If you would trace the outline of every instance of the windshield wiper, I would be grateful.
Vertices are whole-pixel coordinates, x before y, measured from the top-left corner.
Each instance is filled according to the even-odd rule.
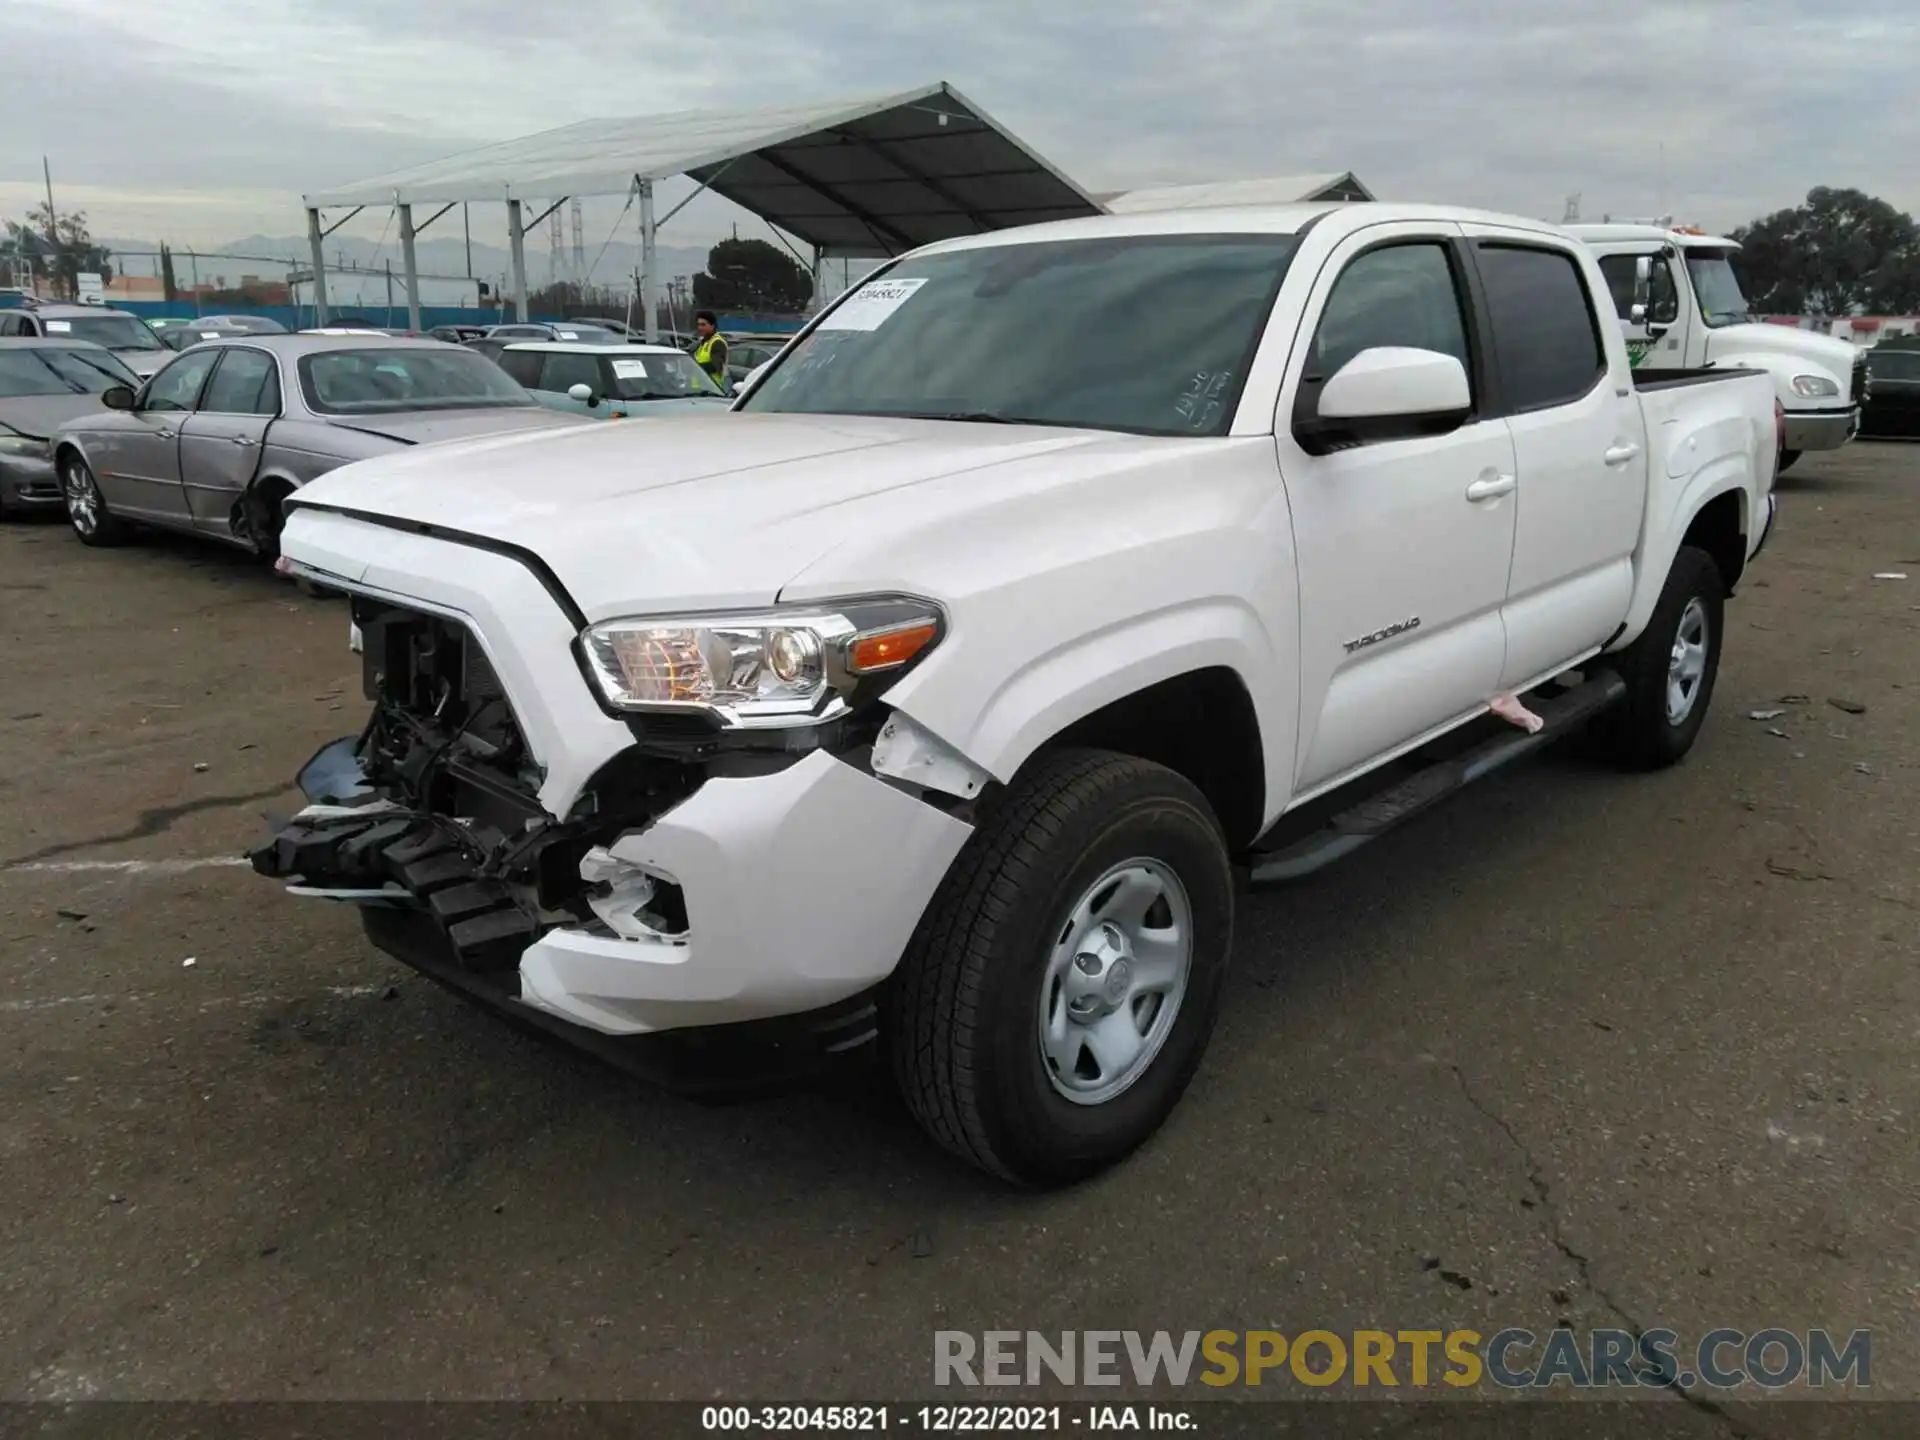
[[[1015,425],[1046,425],[1052,423],[1044,420],[1026,418],[988,411],[977,410],[973,411],[927,412],[868,412],[888,418],[900,418],[972,423]]]

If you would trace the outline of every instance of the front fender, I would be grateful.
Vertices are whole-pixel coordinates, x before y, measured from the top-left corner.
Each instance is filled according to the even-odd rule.
[[[1776,397],[1787,411],[1828,408],[1848,403],[1850,398],[1851,376],[1849,372],[1836,370],[1822,361],[1806,357],[1760,352],[1747,352],[1714,357],[1714,369],[1751,369],[1767,374],[1773,382]],[[1802,396],[1792,389],[1792,380],[1798,375],[1812,375],[1825,378],[1836,386],[1836,394],[1829,397]]]
[[[1222,596],[1141,614],[1050,648],[996,679],[984,695],[975,690],[973,704],[954,704],[958,692],[948,686],[908,687],[890,702],[1003,783],[1007,782],[1036,751],[1075,722],[1158,683],[1217,666],[1233,671],[1245,685],[1254,707],[1266,760],[1264,818],[1269,820],[1287,804],[1296,740],[1297,710],[1282,676],[1297,673],[1293,636],[1270,637],[1251,606]],[[937,654],[935,663],[959,658]]]

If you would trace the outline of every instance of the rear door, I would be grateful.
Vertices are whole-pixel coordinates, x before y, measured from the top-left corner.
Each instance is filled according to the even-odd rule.
[[[181,480],[179,442],[180,429],[193,410],[219,355],[217,348],[185,352],[164,366],[145,386],[126,424],[100,430],[87,444],[88,457],[110,510],[178,526],[189,524],[190,514]]]
[[[189,510],[196,528],[225,536],[233,534],[231,519],[237,504],[256,474],[269,424],[280,412],[281,396],[276,359],[267,350],[230,344],[219,349],[219,362],[203,391],[197,410],[183,423],[181,434],[181,474]]]
[[[1484,299],[1501,401],[1512,435],[1519,485],[1513,561],[1505,605],[1506,657],[1500,681],[1503,691],[1524,686],[1606,641],[1626,614],[1633,588],[1632,556],[1638,538],[1647,489],[1648,457],[1643,415],[1627,369],[1612,373],[1601,327],[1617,321],[1597,308],[1594,296],[1607,294],[1591,256],[1576,242],[1545,237],[1521,239],[1470,223],[1465,227]]]
[[[1277,417],[1276,440],[1295,532],[1301,612],[1301,709],[1296,791],[1302,798],[1480,709],[1496,693],[1504,652],[1501,616],[1515,531],[1513,444],[1505,421],[1489,411],[1484,358],[1469,323],[1469,291],[1457,226],[1432,221],[1367,227],[1336,250],[1316,281],[1303,320],[1311,341],[1298,347],[1283,394],[1290,406],[1366,348],[1400,345],[1459,357],[1472,380],[1475,410],[1451,433],[1370,442],[1316,456],[1297,443],[1289,410]]]

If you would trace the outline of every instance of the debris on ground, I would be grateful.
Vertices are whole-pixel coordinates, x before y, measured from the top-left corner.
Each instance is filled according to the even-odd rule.
[[[917,1230],[912,1233],[910,1244],[910,1252],[913,1258],[927,1258],[932,1256],[934,1252],[931,1236],[924,1230]]]
[[[1852,715],[1861,715],[1867,713],[1867,705],[1852,699],[1837,697],[1829,697],[1828,703],[1835,708]]]
[[[1786,713],[1783,709],[1761,709],[1749,711],[1749,719],[1756,722],[1774,720],[1779,718]]]
[[[189,956],[182,961],[183,968],[193,968],[197,963],[197,957]]]
[[[1802,705],[1812,703],[1809,695],[1795,693],[1779,696],[1779,703],[1786,705]]]
[[[209,764],[205,762],[196,762],[192,767],[195,773],[206,773],[210,768]]]
[[[81,921],[88,918],[87,912],[73,909],[61,908],[56,913],[59,918],[75,921]]]
[[[1789,739],[1792,737],[1788,733],[1776,727],[1770,727],[1766,733],[1771,736],[1783,739]]]
[[[1863,761],[1855,761],[1852,768],[1855,772],[1862,775],[1873,775],[1875,771],[1871,763]]]
[[[1872,576],[1876,581],[1903,581],[1909,578],[1905,572],[1889,572],[1877,572]]]

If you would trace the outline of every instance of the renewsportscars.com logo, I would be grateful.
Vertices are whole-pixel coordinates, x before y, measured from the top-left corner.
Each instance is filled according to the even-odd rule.
[[[1872,1334],[1856,1329],[1839,1342],[1830,1331],[1713,1329],[1688,1346],[1673,1329],[1597,1329],[1583,1336],[1568,1328],[1539,1333],[1516,1326],[1486,1337],[1472,1330],[1246,1331],[1064,1331],[936,1331],[933,1339],[934,1383],[939,1386],[1173,1386],[1347,1385],[1372,1389],[1495,1386],[1507,1389],[1714,1388],[1871,1387]]]

